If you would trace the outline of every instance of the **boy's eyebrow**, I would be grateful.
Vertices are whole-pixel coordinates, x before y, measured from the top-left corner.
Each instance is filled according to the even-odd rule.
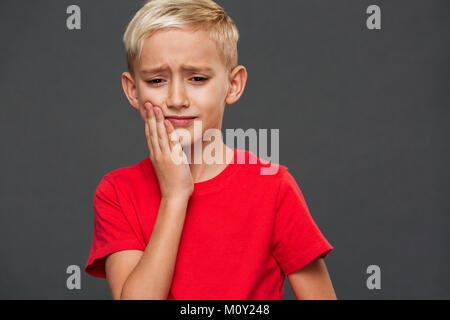
[[[206,66],[202,66],[184,65],[185,64],[181,65],[181,68],[188,71],[200,71],[205,70],[203,71],[208,71],[212,72],[214,70],[210,67]],[[147,69],[140,71],[144,74],[152,74],[157,73],[162,71],[166,71],[168,68],[167,64],[162,66],[155,67],[153,68]]]

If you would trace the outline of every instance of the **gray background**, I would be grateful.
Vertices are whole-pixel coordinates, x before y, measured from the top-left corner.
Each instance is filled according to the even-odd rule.
[[[450,50],[449,1],[409,0],[400,1],[328,0],[290,1],[246,0],[242,1],[218,1],[236,22],[240,31],[239,63],[247,67],[249,77],[245,91],[238,103],[226,107],[223,128],[280,128],[280,163],[289,167],[304,195],[314,220],[335,249],[325,260],[339,299],[450,299],[448,226],[449,222],[449,116]],[[126,99],[121,88],[120,75],[125,69],[125,54],[121,39],[126,25],[143,1],[57,1],[51,0],[29,1],[1,0],[0,5],[0,28],[2,47],[0,54],[1,136],[0,299],[110,299],[106,280],[92,277],[82,272],[81,290],[66,289],[66,267],[73,264],[85,267],[93,235],[93,193],[102,176],[115,169],[136,163],[148,156],[142,120]],[[69,31],[66,27],[66,9],[71,3],[81,6],[82,30]],[[366,29],[366,9],[371,3],[381,6],[382,31]],[[371,263],[381,267],[381,290],[368,290],[366,269]],[[286,277],[285,299],[295,299]]]

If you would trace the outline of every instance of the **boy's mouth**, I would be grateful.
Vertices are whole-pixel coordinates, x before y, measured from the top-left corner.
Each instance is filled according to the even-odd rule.
[[[191,124],[196,117],[194,116],[167,116],[164,118],[168,120],[175,126],[187,126]]]

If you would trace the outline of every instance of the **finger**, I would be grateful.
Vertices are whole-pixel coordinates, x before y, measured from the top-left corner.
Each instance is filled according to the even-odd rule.
[[[166,120],[165,122],[168,129],[169,140],[170,142],[171,151],[174,157],[175,158],[179,159],[183,159],[182,163],[187,163],[187,159],[186,155],[183,150],[181,144],[181,137],[176,133],[175,129],[170,121]]]
[[[152,105],[150,103],[146,103],[148,117],[148,121],[150,134],[150,138],[152,145],[153,155],[156,156],[160,154],[161,152],[158,140],[158,135],[156,125],[156,120]]]
[[[148,114],[146,106],[145,108],[145,103],[142,107],[142,108],[139,109],[141,116],[144,121],[146,121],[147,117],[148,119]]]
[[[185,154],[181,145],[181,139],[175,130],[171,122],[167,120],[165,120],[165,122],[170,139],[171,155],[175,163],[179,164],[184,163],[188,163],[186,154]]]
[[[169,120],[166,119],[164,122],[166,127],[169,143],[169,144],[171,151],[178,141],[179,143],[179,138],[172,124]]]
[[[171,156],[173,161],[177,164],[181,164],[188,163],[186,154],[184,152],[180,143],[176,143],[173,148],[171,152]]]
[[[165,125],[164,124],[164,118],[162,110],[158,107],[155,107],[154,109],[156,117],[156,123],[158,135],[158,139],[159,143],[162,153],[168,154],[170,151],[169,143]]]
[[[150,139],[150,132],[149,128],[148,123],[149,122],[145,121],[145,132],[147,143],[148,148],[150,153],[150,158],[152,158],[154,153],[153,150],[152,144]]]

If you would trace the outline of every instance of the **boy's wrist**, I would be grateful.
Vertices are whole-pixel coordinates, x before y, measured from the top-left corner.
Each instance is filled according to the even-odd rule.
[[[177,195],[175,196],[162,196],[161,201],[162,202],[164,202],[170,205],[185,205],[189,201],[190,195]]]

